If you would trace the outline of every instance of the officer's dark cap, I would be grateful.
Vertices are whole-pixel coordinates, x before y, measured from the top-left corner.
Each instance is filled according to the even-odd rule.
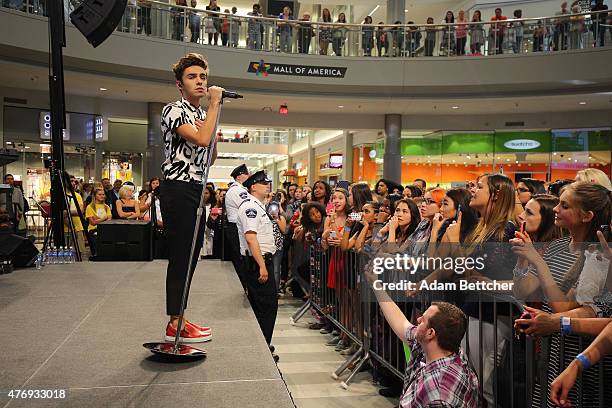
[[[244,163],[234,169],[230,174],[232,178],[236,179],[239,175],[244,174],[248,175],[249,173],[246,165]]]
[[[263,182],[270,183],[273,181],[267,177],[267,175],[263,169],[252,174],[243,184],[244,187],[248,189],[253,185],[256,183]]]

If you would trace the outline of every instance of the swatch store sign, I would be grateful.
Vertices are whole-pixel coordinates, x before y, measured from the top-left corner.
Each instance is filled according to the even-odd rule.
[[[40,112],[40,138],[43,140],[51,140],[51,117],[50,112]],[[70,115],[66,113],[66,119],[65,123],[66,127],[63,131],[63,141],[70,141]]]

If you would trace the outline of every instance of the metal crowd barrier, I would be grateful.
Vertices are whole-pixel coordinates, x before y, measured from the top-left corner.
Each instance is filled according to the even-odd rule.
[[[474,292],[459,300],[456,292],[420,292],[415,298],[397,303],[412,322],[435,301],[443,301],[455,304],[462,308],[469,317],[469,324],[462,345],[462,349],[479,379],[481,397],[487,401],[489,407],[528,407],[536,400],[544,408],[548,400],[546,369],[548,365],[548,338],[515,337],[513,323],[523,312],[523,304],[509,294],[490,292]],[[309,252],[311,290],[309,300],[289,319],[293,325],[312,308],[318,313],[328,319],[358,346],[359,350],[331,374],[337,381],[349,367],[353,370],[340,385],[346,389],[365,363],[371,362],[374,367],[384,367],[400,379],[404,377],[409,351],[388,325],[374,297],[372,290],[365,285],[364,269],[369,259],[364,255],[332,248],[325,252],[318,243],[311,245]],[[603,363],[591,368],[599,380],[599,395],[595,397],[604,406],[604,374]],[[578,401],[583,401],[582,377],[571,394]],[[569,361],[560,353],[559,364],[562,372]],[[581,351],[587,347],[590,340],[579,338]]]

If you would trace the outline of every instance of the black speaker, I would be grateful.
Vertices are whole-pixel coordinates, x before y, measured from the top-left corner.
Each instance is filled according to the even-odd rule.
[[[39,252],[32,241],[26,238],[12,234],[8,234],[4,235],[0,235],[0,261],[5,260],[11,260],[15,267],[28,267],[33,265]]]
[[[84,0],[70,15],[70,19],[73,24],[87,39],[94,48],[101,44],[114,31],[121,19],[126,8],[127,0]]]
[[[96,254],[95,261],[149,261],[153,260],[152,235],[152,225],[150,221],[130,220],[110,220],[97,225]]]

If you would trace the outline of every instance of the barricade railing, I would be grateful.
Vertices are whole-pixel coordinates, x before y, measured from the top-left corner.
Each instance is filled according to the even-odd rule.
[[[295,20],[282,20],[277,17],[270,17],[224,13],[155,1],[129,2],[117,31],[171,40],[272,52],[345,56],[402,57],[443,57],[469,55],[478,56],[508,53],[517,54],[582,49],[612,45],[612,18],[607,10],[599,11],[589,11],[553,16],[487,21],[466,21],[451,23],[417,24],[366,24]],[[46,2],[40,0],[2,0],[2,6],[27,13],[46,16]],[[80,3],[74,0],[64,0],[66,17]]]
[[[439,291],[421,291],[415,297],[396,302],[412,323],[435,301],[445,301],[461,307],[469,318],[466,334],[462,343],[462,349],[479,379],[481,396],[492,407],[520,407],[531,406],[534,398],[545,406],[548,399],[546,369],[549,363],[548,349],[544,346],[550,341],[550,337],[539,338],[516,336],[513,328],[514,322],[524,312],[523,303],[507,293],[478,291],[465,294]],[[319,243],[310,246],[310,269],[311,289],[309,301],[290,319],[294,324],[311,308],[330,321],[359,347],[358,351],[331,375],[336,380],[350,367],[353,371],[340,385],[346,389],[364,364],[371,360],[374,367],[384,367],[399,378],[403,378],[410,352],[409,348],[399,340],[388,324],[376,301],[371,287],[364,278],[364,272],[369,260],[365,255],[350,251],[343,252],[338,247],[324,250]],[[580,402],[583,398],[582,379],[578,379],[575,394]],[[603,385],[603,364],[593,369]],[[562,371],[568,363],[561,352],[559,364]],[[587,347],[591,340],[580,338],[581,351]],[[604,389],[600,386],[598,400],[603,401]]]

